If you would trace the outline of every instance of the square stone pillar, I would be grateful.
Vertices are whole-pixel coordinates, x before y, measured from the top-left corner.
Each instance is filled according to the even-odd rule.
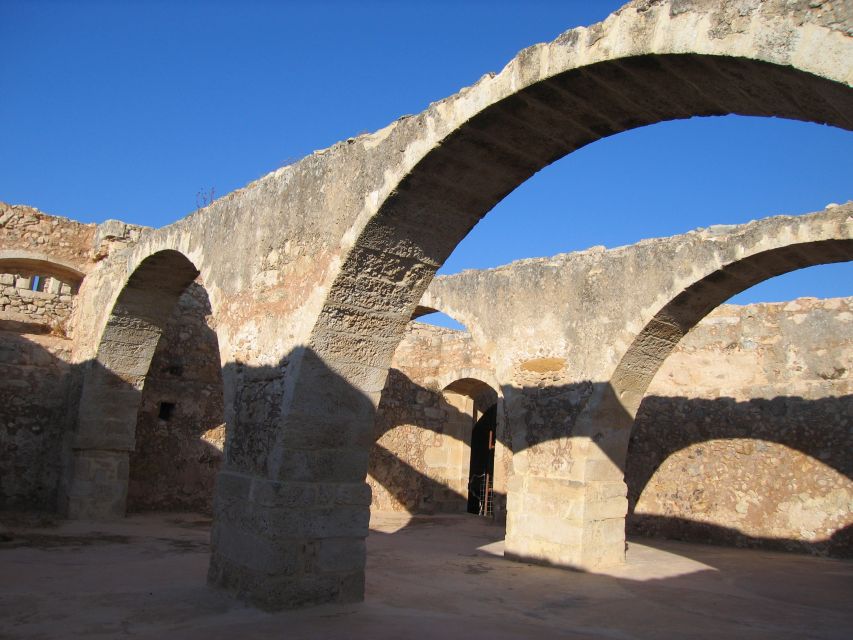
[[[212,554],[208,577],[208,583],[234,591],[238,597],[264,609],[273,610],[333,602],[354,602],[363,600],[364,592],[365,538],[368,532],[370,489],[367,483],[274,481],[224,469],[218,476],[214,504],[216,519],[212,535]]]
[[[517,473],[508,481],[507,527],[505,556],[512,559],[581,570],[591,570],[623,563],[625,558],[625,518],[627,511],[627,488],[619,472],[615,479],[613,471],[605,460],[587,460],[583,466],[586,478],[580,479],[542,477],[529,473]]]

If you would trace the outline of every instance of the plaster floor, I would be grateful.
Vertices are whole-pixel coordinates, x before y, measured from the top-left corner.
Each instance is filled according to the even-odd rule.
[[[112,523],[65,522],[42,528],[11,526],[12,540],[0,543],[0,638],[256,638],[483,639],[528,638],[853,638],[853,562],[779,553],[652,540],[631,541],[626,565],[606,573],[588,574],[510,562],[502,558],[502,529],[474,516],[417,517],[377,515],[371,523],[366,602],[271,614],[249,608],[205,586],[210,520],[196,514],[145,514]]]

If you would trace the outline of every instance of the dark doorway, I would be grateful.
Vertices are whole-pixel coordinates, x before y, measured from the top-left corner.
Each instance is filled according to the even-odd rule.
[[[485,516],[493,516],[493,486],[497,405],[492,405],[477,421],[473,429],[471,437],[471,453],[468,488],[468,503],[467,512]]]

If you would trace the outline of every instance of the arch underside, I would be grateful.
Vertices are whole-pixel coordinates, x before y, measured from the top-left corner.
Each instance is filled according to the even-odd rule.
[[[853,239],[836,239],[796,243],[757,253],[726,265],[696,282],[677,295],[657,313],[638,335],[623,357],[612,378],[614,394],[626,412],[626,418],[632,420],[649,385],[666,358],[684,336],[710,312],[728,299],[765,280],[803,268],[853,260]]]
[[[129,278],[118,296],[106,323],[95,359],[87,363],[81,391],[77,429],[72,447],[73,452],[66,509],[70,517],[120,517],[124,515],[128,476],[128,453],[135,448],[135,429],[142,389],[157,345],[180,295],[199,273],[193,264],[178,251],[166,250],[154,254],[143,260]]]
[[[433,148],[400,183],[362,233],[331,290],[312,341],[320,354],[339,331],[328,318],[346,316],[349,329],[364,334],[360,326],[376,326],[375,320],[381,318],[386,328],[381,332],[372,331],[363,338],[379,343],[372,366],[386,367],[406,322],[410,319],[433,274],[472,227],[501,199],[539,170],[571,152],[604,137],[641,126],[674,119],[729,114],[783,117],[853,129],[853,91],[847,86],[796,69],[742,58],[688,54],[631,57],[579,68],[536,83],[482,110]],[[383,272],[360,273],[366,254],[376,256],[369,262],[384,265]],[[352,304],[351,293],[354,288],[363,292],[357,307]],[[342,355],[340,342],[331,361]]]

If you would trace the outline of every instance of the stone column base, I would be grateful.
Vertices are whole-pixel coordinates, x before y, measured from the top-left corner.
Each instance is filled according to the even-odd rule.
[[[129,475],[129,451],[85,449],[73,451],[67,493],[64,499],[64,514],[71,519],[90,519],[97,520],[125,518]]]
[[[334,602],[339,603],[361,601],[364,596],[365,538],[368,533],[370,489],[365,483],[333,483],[279,482],[223,470],[218,476],[214,506],[215,519],[212,537],[212,552],[207,583],[234,592],[237,597],[265,610],[278,610]]]
[[[625,563],[625,517],[627,510],[626,487],[624,482],[582,482],[566,480],[516,476],[510,482],[509,490],[505,557],[516,560],[580,570],[592,570]]]

